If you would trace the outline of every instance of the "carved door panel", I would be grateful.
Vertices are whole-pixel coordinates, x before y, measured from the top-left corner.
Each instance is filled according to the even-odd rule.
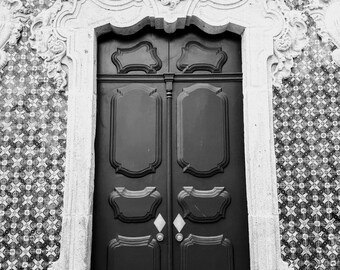
[[[176,240],[174,247],[175,269],[187,270],[204,269],[216,270],[225,269],[249,269],[249,253],[246,197],[244,164],[242,106],[241,82],[227,80],[218,82],[213,79],[205,79],[204,83],[199,82],[200,77],[194,76],[180,79],[183,81],[174,85],[174,100],[177,104],[173,113],[174,124],[173,135],[176,141],[173,146],[176,150],[173,162],[173,193],[174,207],[173,216],[177,219],[173,231]]]
[[[96,157],[94,216],[93,260],[92,269],[141,269],[160,270],[161,256],[167,253],[166,246],[163,246],[161,255],[159,245],[156,240],[157,228],[153,225],[156,215],[161,214],[165,217],[166,210],[164,202],[166,191],[161,179],[166,179],[166,169],[163,160],[163,153],[162,140],[164,143],[164,115],[162,103],[164,96],[164,90],[163,83],[117,83],[104,83],[99,84],[98,95],[99,104],[97,116],[96,148],[97,152]]]
[[[249,256],[244,164],[242,108],[242,80],[240,54],[240,39],[234,35],[220,35],[212,36],[192,30],[190,34],[184,31],[171,35],[146,29],[134,35],[126,37],[103,36],[99,41],[98,58],[98,107],[97,111],[94,204],[92,259],[92,270],[198,270],[202,269],[221,270],[249,270]]]

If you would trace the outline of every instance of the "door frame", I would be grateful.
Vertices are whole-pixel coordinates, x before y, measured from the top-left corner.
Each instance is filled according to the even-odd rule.
[[[94,144],[96,124],[96,78],[97,36],[111,31],[119,33],[132,34],[147,25],[170,32],[193,24],[210,34],[228,31],[241,35],[243,80],[244,136],[250,255],[251,270],[277,270],[290,269],[281,259],[279,220],[273,126],[272,85],[280,86],[282,79],[288,77],[293,64],[291,60],[301,52],[305,39],[306,26],[300,13],[288,9],[283,0],[162,0],[121,0],[117,1],[103,0],[83,0],[68,2],[57,0],[54,5],[35,18],[32,25],[33,43],[41,55],[49,55],[49,67],[52,71],[51,76],[58,84],[58,90],[68,89],[68,112],[66,162],[66,174],[64,192],[64,204],[62,216],[62,229],[60,259],[51,265],[49,269],[72,270],[90,270],[92,227],[92,212],[94,181]],[[53,44],[63,44],[65,48],[59,51],[52,50]]]

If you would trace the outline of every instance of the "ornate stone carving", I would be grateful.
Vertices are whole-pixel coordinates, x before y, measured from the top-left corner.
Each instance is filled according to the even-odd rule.
[[[302,50],[306,45],[308,41],[306,34],[307,28],[301,12],[294,10],[290,10],[284,2],[284,0],[275,1],[271,0],[267,0],[268,12],[280,13],[283,18],[284,26],[282,30],[278,35],[274,37],[274,57],[272,73],[273,81],[273,85],[277,87],[281,87],[282,80],[289,77],[293,63],[293,59],[301,54]],[[44,63],[48,71],[48,77],[54,79],[57,87],[57,91],[64,90],[67,84],[66,73],[61,62],[66,55],[66,43],[58,36],[53,28],[53,24],[57,14],[61,9],[64,3],[58,0],[52,7],[44,11],[33,20],[31,42],[32,48],[36,49],[41,57],[45,60]],[[208,1],[206,0],[201,2],[206,6],[208,3],[214,6],[229,8],[245,4],[249,0],[243,0],[224,2],[216,1]],[[183,0],[158,0],[164,5],[169,5],[172,10]],[[340,58],[340,51],[336,50],[333,56]],[[330,16],[334,18],[333,22],[335,25],[337,16]],[[324,3],[328,0],[315,0]],[[123,1],[119,5],[127,4]]]
[[[8,61],[7,54],[4,50],[5,45],[8,44],[12,46],[16,45],[21,35],[23,24],[28,18],[27,14],[30,12],[27,9],[23,8],[23,3],[19,0],[0,0],[0,72],[4,68]]]
[[[57,14],[61,9],[64,3],[58,0],[50,8],[42,12],[37,16],[33,20],[31,27],[32,36],[30,38],[30,42],[33,49],[37,50],[38,54],[44,61],[45,68],[47,69],[47,73],[48,77],[53,79],[55,83],[57,91],[64,91],[67,84],[67,74],[63,67],[62,61],[66,54],[66,42],[59,37],[56,33],[53,24]]]
[[[308,41],[307,34],[307,26],[303,18],[302,14],[298,11],[289,9],[283,0],[278,0],[280,1],[271,2],[272,6],[271,8],[282,13],[284,21],[284,26],[282,30],[274,39],[274,48],[273,79],[273,85],[279,88],[282,84],[282,80],[289,77],[291,70],[293,66],[293,59],[301,54],[303,48],[307,45]]]
[[[161,5],[167,6],[167,4],[170,8],[171,9],[175,9],[180,2],[181,1],[185,1],[183,0],[158,0],[163,4]]]
[[[115,0],[82,0],[74,1],[55,17],[51,17],[50,23],[55,21],[66,36],[73,37],[68,40],[68,57],[73,60],[72,68],[77,75],[70,77],[69,89],[76,95],[70,95],[68,100],[69,108],[68,120],[69,126],[67,137],[68,141],[67,151],[68,163],[65,184],[61,249],[60,258],[50,269],[57,270],[79,269],[85,270],[90,268],[91,237],[92,227],[92,204],[88,202],[93,195],[94,146],[93,148],[96,107],[96,80],[93,65],[96,61],[95,44],[96,36],[113,30],[127,34],[136,32],[146,25],[163,29],[170,33],[189,25],[196,25],[208,33],[213,34],[229,31],[239,34],[243,33],[242,53],[244,62],[243,69],[244,76],[243,91],[245,98],[244,106],[245,150],[247,177],[247,189],[250,243],[252,270],[261,265],[261,270],[288,270],[287,264],[280,261],[280,244],[275,173],[275,164],[272,122],[271,77],[279,85],[282,78],[289,75],[293,57],[302,51],[302,44],[306,44],[305,32],[306,28],[301,15],[296,11],[289,10],[283,0],[190,0],[180,2],[175,10],[169,10],[170,2],[164,1],[164,7],[159,0]],[[272,63],[267,60],[273,55],[273,38],[275,42],[274,64],[272,73],[268,68]],[[273,24],[268,23],[266,18],[273,16]],[[41,31],[38,24],[37,30]]]
[[[337,47],[332,53],[332,57],[335,63],[340,66],[340,16],[339,18],[340,10],[340,0],[314,0],[308,9],[309,13],[315,21],[318,29],[318,34],[321,38],[323,43],[324,42],[332,41]]]
[[[229,9],[233,9],[246,4],[249,0],[201,0],[200,3],[200,8],[212,7],[216,9],[220,9],[224,10]],[[215,14],[211,14],[212,18],[214,15]]]
[[[141,0],[118,0],[114,1],[108,0],[91,0],[97,5],[103,8],[114,11],[117,10],[123,11],[126,10],[136,7],[142,7],[145,1]],[[119,19],[127,20],[127,21],[131,20],[131,18],[127,18],[121,17]],[[137,10],[140,11],[140,9]]]

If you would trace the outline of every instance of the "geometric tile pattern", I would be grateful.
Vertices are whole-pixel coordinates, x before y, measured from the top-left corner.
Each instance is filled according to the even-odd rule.
[[[31,21],[28,21],[23,30],[21,39],[18,46],[14,48],[8,46],[4,49],[9,53],[9,63],[0,76],[0,238],[0,269],[47,269],[49,264],[58,259],[60,247],[61,214],[65,159],[66,125],[66,102],[67,98],[64,93],[55,93],[53,82],[48,79],[46,72],[42,66],[42,61],[30,47],[29,43],[30,27]],[[28,0],[23,3],[36,14],[48,7],[48,3],[40,0]]]
[[[295,59],[292,76],[285,81],[281,89],[274,88],[274,121],[281,236],[282,256],[294,269],[317,270],[331,270],[340,269],[340,139],[340,69],[331,60],[330,53],[334,48],[333,44],[322,44],[316,34],[315,24],[312,19],[307,19],[310,42],[300,58]],[[42,65],[42,61],[28,43],[31,20],[25,24],[19,46],[12,48],[8,46],[4,49],[9,53],[9,63],[1,74],[0,85],[0,269],[34,269],[47,269],[49,265],[59,257],[61,224],[62,198],[65,165],[66,119],[66,105],[67,97],[65,93],[56,93],[52,82],[48,77]],[[45,0],[23,0],[24,6],[31,9],[34,15],[52,5],[53,1]],[[310,0],[285,0],[289,6],[303,11]]]
[[[315,23],[308,17],[308,34],[310,38],[309,44],[300,57],[295,60],[292,76],[285,81],[281,89],[274,88],[274,112],[275,146],[276,151],[279,198],[281,241],[283,259],[288,262],[293,269],[328,270],[340,269],[340,205],[339,201],[340,187],[340,68],[333,63],[330,54],[334,48],[334,44],[322,44],[316,33]],[[302,1],[295,1],[295,5],[301,6]]]

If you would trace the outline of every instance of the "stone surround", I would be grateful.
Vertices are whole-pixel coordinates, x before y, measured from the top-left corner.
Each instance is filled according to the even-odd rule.
[[[245,108],[245,139],[247,163],[247,180],[252,269],[289,269],[280,259],[280,227],[282,256],[295,269],[320,269],[335,270],[340,266],[338,232],[340,223],[335,219],[339,212],[339,136],[337,125],[340,115],[338,63],[339,29],[336,20],[340,5],[338,0],[315,0],[311,1],[213,0],[151,0],[122,0],[113,2],[102,0],[85,0],[74,2],[0,0],[0,106],[1,110],[0,133],[0,185],[0,269],[47,269],[50,264],[50,269],[89,269],[91,230],[91,212],[93,180],[93,142],[95,126],[95,67],[96,35],[110,31],[136,32],[146,24],[172,32],[192,23],[210,33],[231,31],[242,35]],[[272,109],[272,84],[275,90]],[[65,150],[67,161],[65,177]],[[62,239],[60,243],[61,221],[62,225]],[[66,146],[66,122],[68,130]],[[274,108],[274,123],[271,113]],[[300,149],[308,149],[306,154]],[[275,152],[277,160],[275,172]]]

